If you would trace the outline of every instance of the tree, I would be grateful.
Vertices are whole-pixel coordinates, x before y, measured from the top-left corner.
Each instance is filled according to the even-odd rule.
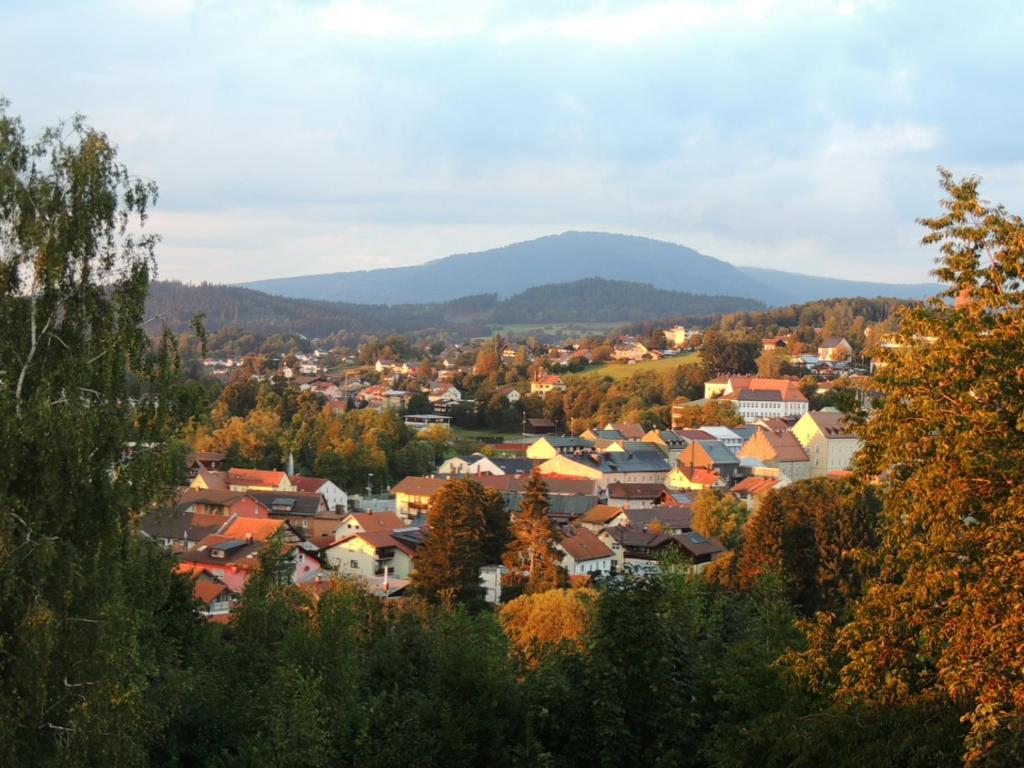
[[[1012,765],[1024,760],[1021,649],[1024,645],[1020,576],[1024,562],[1024,405],[1020,373],[1024,368],[1024,220],[980,198],[978,178],[958,180],[942,169],[943,214],[921,221],[928,231],[922,242],[940,248],[935,276],[947,287],[935,299],[901,312],[902,348],[879,352],[885,364],[875,379],[884,401],[863,427],[864,447],[856,468],[863,477],[883,477],[885,507],[881,522],[882,549],[875,564],[879,572],[847,623],[824,617],[815,636],[818,640],[803,660],[817,683],[837,685],[839,696],[910,704],[938,700],[952,701],[970,725],[966,763]],[[819,673],[824,667],[833,670],[832,678]]]
[[[741,426],[744,422],[733,402],[713,399],[701,405],[688,405],[684,402],[673,406],[672,413],[673,424],[678,428],[695,428],[705,425],[717,425],[729,427]]]
[[[527,668],[536,668],[549,654],[571,650],[579,652],[585,651],[587,636],[591,625],[597,592],[590,588],[574,589],[551,589],[541,592],[523,595],[511,601],[503,607],[500,613],[503,628]]]
[[[748,589],[767,575],[780,577],[792,601],[808,616],[820,611],[841,611],[861,592],[865,571],[858,554],[873,549],[877,543],[876,525],[879,506],[872,491],[846,479],[817,478],[795,483],[767,494],[748,524],[739,565],[740,583]]]
[[[417,566],[412,578],[414,590],[430,601],[451,607],[458,603],[478,604],[484,595],[480,581],[480,567],[499,562],[508,536],[508,521],[503,498],[496,490],[484,488],[472,479],[457,479],[450,481],[432,497],[428,515],[426,539],[418,554]]]
[[[105,135],[88,127],[81,117],[43,132],[35,143],[27,144],[21,122],[7,114],[7,102],[0,101],[0,376],[0,443],[8,460],[0,463],[0,764],[141,765],[181,698],[171,683],[194,630],[190,584],[173,574],[170,557],[134,535],[133,516],[167,496],[183,472],[184,445],[171,439],[180,422],[176,409],[180,362],[177,343],[169,333],[160,334],[153,348],[144,331],[144,306],[157,238],[143,228],[156,186],[128,174]]]
[[[743,530],[749,512],[745,505],[730,494],[724,494],[714,489],[703,489],[698,493],[693,505],[693,529],[705,537],[719,539],[726,548],[732,550],[737,548],[742,544]]]
[[[534,470],[528,482],[518,511],[513,516],[512,539],[503,559],[504,564],[516,575],[525,569],[528,574],[525,591],[529,593],[539,592],[564,586],[566,582],[566,574],[560,563],[561,555],[556,546],[561,537],[550,516],[550,505],[547,486],[539,472]]]
[[[732,339],[717,331],[709,331],[704,336],[701,351],[705,375],[708,379],[723,374],[745,374],[754,373],[757,369],[757,357],[762,345],[759,341],[746,339]]]

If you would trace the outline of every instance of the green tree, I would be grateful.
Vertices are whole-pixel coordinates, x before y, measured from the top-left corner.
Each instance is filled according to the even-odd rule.
[[[8,460],[0,463],[0,763],[131,766],[143,764],[181,698],[171,684],[194,627],[189,584],[173,575],[169,556],[135,538],[133,515],[166,496],[183,471],[183,446],[170,439],[179,423],[176,392],[180,365],[175,340],[167,333],[158,340],[155,355],[144,331],[144,306],[157,238],[142,228],[156,187],[127,173],[105,135],[88,127],[81,117],[44,132],[35,143],[27,143],[20,120],[7,115],[7,103],[0,101],[0,328],[0,443]]]
[[[550,504],[547,486],[539,472],[535,470],[528,481],[520,507],[513,517],[512,538],[502,562],[515,574],[527,572],[525,591],[529,593],[539,592],[564,586],[566,582],[566,574],[561,565],[561,554],[556,546],[561,537],[550,516]]]
[[[508,516],[501,494],[470,479],[450,480],[432,499],[428,514],[426,539],[418,554],[417,566],[412,578],[413,589],[430,601],[451,607],[458,603],[479,604],[484,594],[480,581],[480,567],[499,562],[508,537]]]
[[[966,763],[1006,765],[1024,761],[1024,708],[1020,656],[1024,641],[1020,576],[1024,560],[1024,496],[1024,404],[1020,377],[1024,366],[1024,219],[980,198],[976,177],[957,181],[943,169],[940,179],[946,194],[941,215],[925,220],[925,244],[938,246],[940,256],[934,274],[946,287],[935,299],[901,313],[902,348],[880,351],[885,364],[875,379],[884,401],[862,429],[864,445],[856,470],[866,477],[881,477],[886,507],[881,522],[882,549],[875,564],[879,572],[847,623],[824,617],[806,661],[815,682],[838,685],[839,695],[874,702],[898,702],[911,706],[930,701],[950,700],[971,727]],[[836,674],[831,678],[820,674],[826,667]]]

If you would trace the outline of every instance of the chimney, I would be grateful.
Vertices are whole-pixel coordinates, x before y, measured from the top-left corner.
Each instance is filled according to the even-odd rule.
[[[287,467],[287,473],[290,479],[295,474],[294,465],[294,457],[292,452],[290,452],[289,455]]]
[[[245,534],[245,540],[247,544],[252,544],[254,539],[253,533],[249,532]]]

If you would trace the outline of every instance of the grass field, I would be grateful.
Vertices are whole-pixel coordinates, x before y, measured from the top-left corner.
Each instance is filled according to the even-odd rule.
[[[617,380],[627,379],[639,373],[651,371],[661,373],[673,370],[680,365],[700,362],[700,352],[693,351],[674,356],[666,357],[659,360],[649,360],[630,365],[625,363],[611,362],[589,367],[578,375],[584,376],[609,376]]]
[[[587,335],[609,330],[623,325],[623,322],[605,323],[577,322],[570,323],[530,324],[512,324],[493,328],[493,333],[505,336],[548,336],[563,337]]]

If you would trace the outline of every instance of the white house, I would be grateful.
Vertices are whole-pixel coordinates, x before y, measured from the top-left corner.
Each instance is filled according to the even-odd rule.
[[[561,563],[570,575],[588,575],[605,576],[612,572],[615,556],[612,550],[605,544],[591,531],[585,528],[577,528],[573,535],[564,537],[558,544],[564,555]]]
[[[298,491],[321,494],[329,511],[345,511],[348,507],[348,496],[346,492],[330,480],[325,478],[297,476],[291,476],[291,481]]]

